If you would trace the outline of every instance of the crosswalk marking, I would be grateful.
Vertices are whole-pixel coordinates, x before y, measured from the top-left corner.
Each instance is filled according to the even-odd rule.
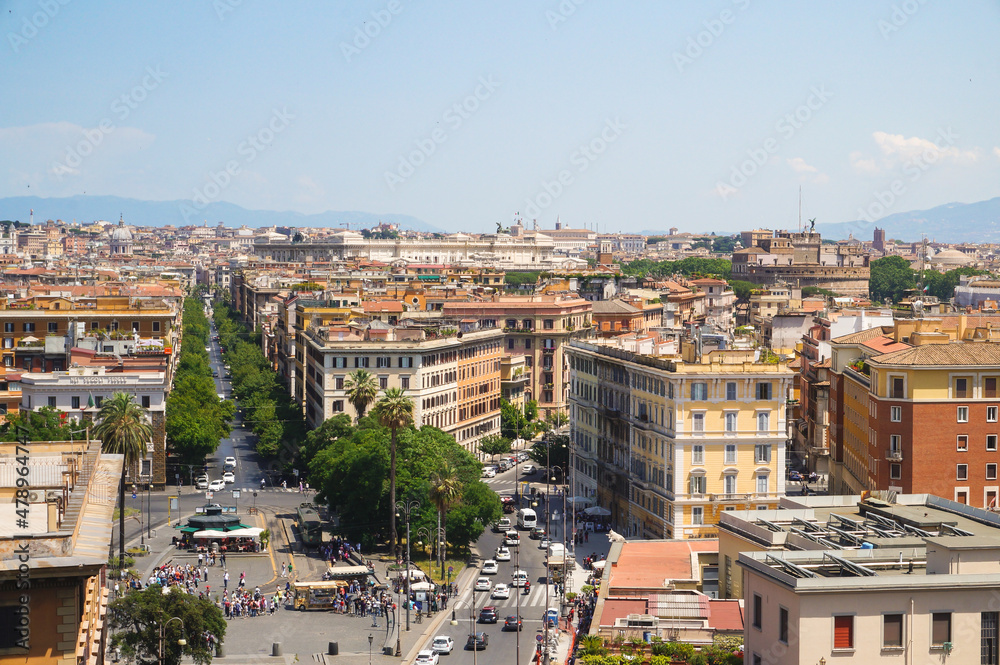
[[[519,603],[520,608],[545,607],[546,590],[545,585],[535,585],[526,597],[521,588],[513,588],[509,599],[490,599],[487,591],[476,592],[476,607],[481,608],[485,606],[494,606],[498,608],[517,608]],[[472,589],[470,588],[460,595],[460,601],[466,604],[471,604]],[[549,606],[559,597],[554,593],[554,587],[549,586]]]

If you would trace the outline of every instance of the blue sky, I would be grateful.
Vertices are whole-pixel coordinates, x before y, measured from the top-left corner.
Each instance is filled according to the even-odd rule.
[[[85,3],[78,0],[5,1],[0,66],[6,98],[0,113],[0,196],[102,194],[157,200],[180,199],[227,201],[252,209],[304,211],[343,210],[409,214],[448,230],[489,231],[518,212],[549,228],[559,215],[565,224],[611,230],[664,229],[734,231],[753,227],[792,228],[797,224],[799,186],[803,192],[803,217],[832,223],[997,196],[1000,182],[1000,2],[928,0],[767,3],[750,0],[621,3],[563,0],[452,3],[399,0],[274,3],[251,0]]]

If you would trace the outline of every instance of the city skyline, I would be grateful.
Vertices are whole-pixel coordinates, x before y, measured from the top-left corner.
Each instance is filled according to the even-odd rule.
[[[1000,169],[1000,138],[985,109],[996,107],[999,76],[992,68],[1000,10],[986,1],[946,7],[914,1],[775,9],[744,0],[664,7],[648,2],[626,10],[573,1],[440,9],[394,0],[278,8],[221,0],[194,10],[150,6],[137,14],[114,2],[84,13],[75,4],[14,2],[5,16],[4,67],[16,99],[0,122],[0,147],[15,159],[0,182],[0,197],[110,195],[149,200],[189,199],[195,215],[208,202],[228,202],[250,209],[317,213],[334,209],[409,215],[448,231],[488,232],[517,214],[551,229],[558,215],[565,225],[634,232],[658,228],[705,229],[731,233],[748,228],[795,228],[802,188],[802,218],[835,223],[994,197]]]

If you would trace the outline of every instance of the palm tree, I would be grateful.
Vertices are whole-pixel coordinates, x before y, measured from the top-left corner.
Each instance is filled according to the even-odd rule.
[[[345,382],[347,397],[355,408],[358,421],[363,418],[368,407],[376,398],[379,390],[379,386],[376,377],[365,369],[358,369],[349,375]]]
[[[399,553],[399,540],[396,533],[396,462],[397,430],[410,424],[413,419],[414,404],[411,398],[405,395],[405,390],[401,388],[389,388],[376,404],[372,411],[382,426],[390,429],[391,433],[390,454],[390,536],[393,540],[394,546],[394,552]]]
[[[444,579],[444,565],[445,557],[442,550],[445,540],[442,524],[443,514],[460,497],[462,486],[456,471],[450,463],[446,462],[441,470],[432,475],[429,497],[438,510],[438,533],[439,543],[438,550],[442,572],[442,579]]]
[[[119,490],[119,566],[124,565],[125,512],[125,474],[142,459],[147,449],[147,443],[152,439],[152,428],[148,420],[146,409],[134,401],[134,396],[123,392],[118,392],[104,402],[98,414],[99,423],[94,430],[94,435],[102,441],[102,452],[123,455],[124,461]]]

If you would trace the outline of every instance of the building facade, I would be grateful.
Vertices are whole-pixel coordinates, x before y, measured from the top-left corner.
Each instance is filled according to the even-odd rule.
[[[752,351],[714,351],[698,357],[695,343],[685,344],[678,356],[667,358],[647,356],[604,344],[574,340],[569,350],[573,384],[571,418],[571,466],[576,474],[572,488],[574,495],[589,497],[611,513],[610,520],[621,532],[649,538],[693,538],[713,536],[720,512],[729,510],[774,507],[785,491],[786,404],[794,374],[785,363],[754,363]]]

